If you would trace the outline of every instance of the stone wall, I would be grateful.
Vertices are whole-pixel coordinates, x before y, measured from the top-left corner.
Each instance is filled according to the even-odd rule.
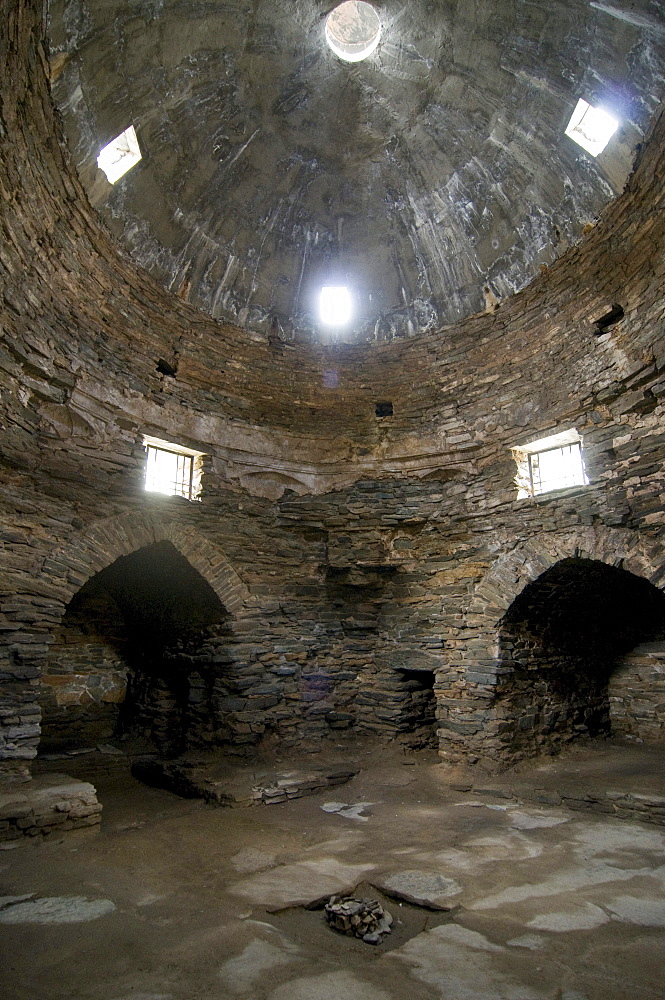
[[[220,663],[220,675],[199,704],[215,703],[214,741],[237,743],[272,733],[291,745],[355,727],[388,739],[404,731],[411,697],[396,671],[427,670],[434,675],[441,751],[445,758],[494,761],[501,741],[494,704],[500,671],[499,622],[521,589],[561,559],[579,556],[623,567],[662,589],[665,579],[665,419],[665,272],[665,118],[656,122],[623,195],[609,206],[590,233],[525,290],[493,311],[405,342],[334,348],[285,344],[212,320],[157,285],[117,247],[87,202],[71,164],[49,96],[40,5],[3,0],[6,34],[0,40],[4,88],[0,127],[0,294],[4,305],[0,333],[0,543],[2,547],[0,681],[3,773],[25,774],[39,739],[40,675],[54,676],[48,659],[67,605],[87,581],[116,560],[160,541],[170,542],[210,586],[232,620],[232,669]],[[517,501],[511,447],[570,426],[582,433],[589,486]],[[147,494],[143,489],[144,433],[205,453],[201,503]],[[624,319],[599,337],[593,323],[614,301],[623,305]],[[159,359],[178,362],[175,378],[158,370]],[[376,401],[391,401],[393,416],[377,416]],[[191,690],[208,691],[199,663],[199,679]]]
[[[627,655],[612,676],[609,687],[609,700],[612,731],[617,735],[651,744],[665,744],[665,642],[641,644]]]
[[[40,681],[40,703],[42,710],[41,751],[57,751],[98,744],[111,738],[116,731],[120,707],[126,696],[128,669],[125,647],[127,639],[120,610],[109,594],[99,591],[86,600],[84,588],[70,603],[55,634]]]
[[[41,678],[39,699],[42,710],[41,729],[41,750],[54,751],[95,744],[108,740],[116,731],[120,704],[124,701],[127,689],[127,665],[114,648],[104,643],[81,642],[75,645],[52,646],[49,661]]]

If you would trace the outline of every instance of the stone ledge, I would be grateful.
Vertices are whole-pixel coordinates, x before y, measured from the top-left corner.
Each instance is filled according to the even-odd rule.
[[[27,837],[44,837],[84,828],[99,828],[102,808],[93,785],[62,774],[49,774],[37,777],[28,782],[4,784],[0,791],[0,841],[20,841]]]
[[[143,757],[132,763],[132,774],[140,780],[154,787],[160,787],[186,798],[201,798],[215,805],[233,808],[264,804],[274,804],[324,791],[349,780],[358,773],[358,766],[337,764],[317,768],[280,770],[266,767],[262,773],[254,766],[243,768],[236,765],[226,765],[218,760],[194,761],[190,759],[162,760],[152,757]]]
[[[542,805],[563,806],[572,810],[594,812],[623,819],[635,820],[665,826],[665,796],[651,794],[647,795],[616,790],[579,790],[574,792],[567,788],[537,787],[522,783],[511,785],[490,787],[467,785],[463,787],[458,783],[460,790],[469,791],[476,795],[487,796],[492,798],[511,799],[516,802],[530,801]]]

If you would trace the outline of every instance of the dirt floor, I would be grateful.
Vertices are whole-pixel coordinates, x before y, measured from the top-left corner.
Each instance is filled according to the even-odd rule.
[[[219,808],[142,785],[119,766],[104,771],[92,757],[76,762],[76,776],[93,779],[104,808],[101,834],[72,834],[58,842],[31,844],[0,853],[0,954],[3,1000],[185,1000],[241,998],[256,1000],[551,1000],[661,1000],[665,970],[665,827],[508,798],[499,785],[480,794],[429,754],[414,756],[398,749],[355,752],[362,770],[351,782],[316,795],[277,804],[234,809]],[[335,933],[326,925],[322,908],[307,909],[333,894],[352,892],[379,901],[394,916],[393,931],[377,946]],[[570,782],[603,781],[602,753],[611,753],[619,773],[623,750],[602,747],[520,769],[520,782],[540,770]],[[662,791],[665,781],[644,756],[645,783]],[[428,906],[394,898],[395,887]],[[623,770],[633,784],[637,757]]]

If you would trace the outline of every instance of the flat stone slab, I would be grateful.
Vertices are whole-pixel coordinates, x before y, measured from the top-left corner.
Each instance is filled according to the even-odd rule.
[[[334,997],[339,997],[345,1000],[392,1000],[393,995],[386,992],[346,970],[340,970],[319,975],[293,979],[289,982],[278,987],[270,996],[270,1000],[330,1000]]]
[[[115,911],[116,907],[112,900],[106,899],[90,900],[84,897],[43,897],[43,898],[23,900],[7,903],[0,908],[0,924],[56,924],[85,922],[99,918]]]
[[[366,822],[370,818],[363,813],[376,803],[363,801],[358,803],[329,802],[323,803],[320,807],[322,811],[333,814],[339,815],[345,818]]]
[[[322,902],[332,895],[349,895],[374,867],[370,864],[346,864],[334,858],[322,858],[317,860],[280,866],[229,886],[227,891],[250,900],[253,904],[260,905],[270,912],[292,906],[312,906]]]
[[[371,880],[371,884],[388,896],[434,910],[450,910],[457,906],[459,902],[457,898],[462,892],[462,886],[454,880],[445,876],[425,870],[407,870],[387,874]]]

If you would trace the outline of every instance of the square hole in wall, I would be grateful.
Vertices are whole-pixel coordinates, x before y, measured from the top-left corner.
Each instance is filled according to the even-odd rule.
[[[137,163],[141,160],[142,156],[134,127],[130,125],[127,129],[115,138],[102,149],[97,158],[97,164],[105,173],[109,182],[114,184]]]
[[[554,434],[519,447],[512,449],[517,468],[516,482],[518,489],[518,499],[587,484],[588,482],[584,465],[581,436],[575,429]]]
[[[199,498],[201,487],[202,461],[203,454],[154,437],[144,437],[144,446],[146,450],[145,481],[145,491],[168,495],[177,495],[189,500],[195,500]]]
[[[566,129],[565,134],[592,155],[596,156],[603,151],[612,136],[618,127],[618,121],[602,109],[593,107],[580,97]]]

